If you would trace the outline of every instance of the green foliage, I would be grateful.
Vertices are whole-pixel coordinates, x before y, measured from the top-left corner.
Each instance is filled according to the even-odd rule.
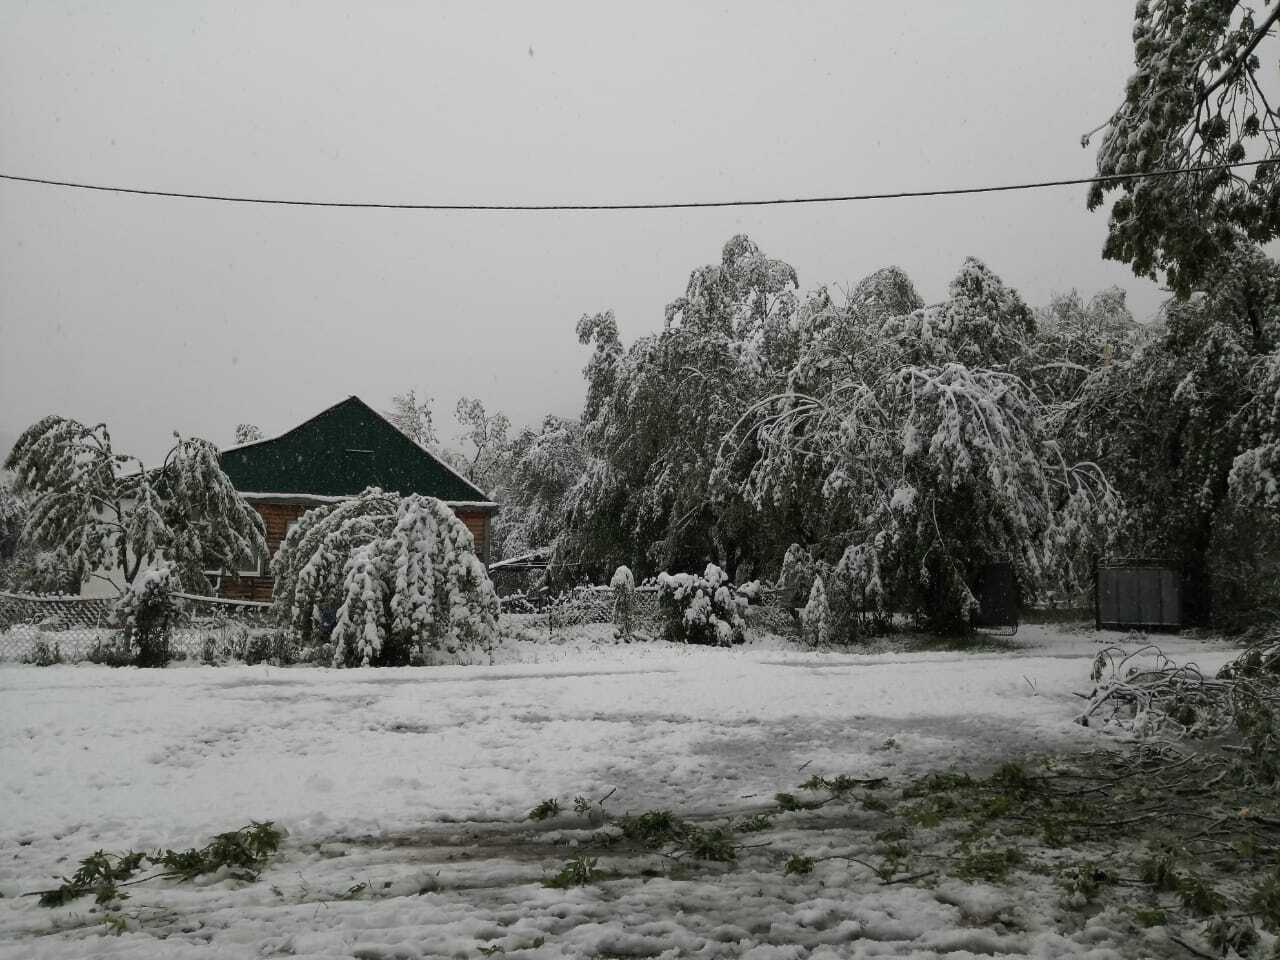
[[[64,663],[58,643],[51,644],[42,639],[34,642],[30,650],[23,658],[22,662],[39,666],[49,666]]]
[[[911,783],[903,789],[902,794],[903,798],[912,798],[925,796],[929,794],[948,792],[969,788],[975,781],[967,774],[949,771],[938,773],[931,773]]]
[[[664,329],[624,347],[611,311],[581,318],[576,329],[581,343],[595,348],[586,368],[587,394],[583,417],[586,464],[568,498],[567,526],[556,559],[602,577],[623,562],[642,578],[664,569],[700,569],[709,559],[736,574],[739,563],[780,558],[779,523],[771,516],[762,517],[744,500],[735,483],[747,460],[721,464],[716,456],[724,437],[771,383],[780,382],[795,353],[796,333],[791,323],[800,308],[795,270],[786,263],[768,258],[744,235],[725,243],[719,262],[692,271],[683,294],[667,306]]]
[[[823,801],[801,801],[795,795],[785,792],[775,793],[774,800],[782,811],[787,812],[816,809],[823,805]]]
[[[36,594],[61,593],[78,593],[82,579],[81,570],[62,547],[44,548],[32,541],[18,542],[24,528],[19,527],[14,534],[15,551],[12,557],[0,560],[0,585],[15,592]]]
[[[559,802],[556,798],[548,798],[541,801],[532,809],[528,815],[528,819],[536,821],[542,821],[559,815],[561,809]]]
[[[625,839],[651,847],[655,847],[677,842],[683,838],[686,827],[683,821],[667,810],[652,810],[633,816],[623,816],[617,823]]]
[[[1189,872],[1179,879],[1177,891],[1184,907],[1196,916],[1207,917],[1216,914],[1226,906],[1226,900],[1209,882],[1197,874]]]
[[[183,880],[189,880],[201,875],[214,872],[225,867],[240,879],[255,879],[260,868],[279,847],[284,834],[270,822],[253,822],[247,827],[217,835],[204,848],[193,848],[182,851],[167,850],[148,858],[150,862],[164,868],[166,872]]]
[[[959,816],[963,809],[959,800],[953,793],[936,793],[924,797],[913,803],[905,804],[900,808],[903,816],[913,824],[928,829],[939,826],[943,821]]]
[[[1181,888],[1182,879],[1176,855],[1171,849],[1158,849],[1139,863],[1140,879],[1158,892],[1176,892]]]
[[[1168,916],[1164,909],[1156,907],[1150,908],[1135,908],[1134,913],[1136,922],[1143,928],[1162,926],[1168,923]]]
[[[733,825],[733,831],[740,833],[748,833],[761,832],[770,828],[773,823],[772,817],[767,813],[761,813],[751,816],[742,818]]]
[[[91,663],[113,667],[134,666],[135,654],[121,637],[111,641],[105,642],[98,640],[85,657]]]
[[[994,883],[1004,882],[1012,868],[1022,865],[1025,861],[1025,855],[1016,847],[1007,847],[1002,849],[993,849],[981,848],[972,850],[963,855],[956,867],[956,875],[963,879],[972,880],[981,880]]]
[[[1014,762],[1007,762],[999,767],[989,779],[988,786],[1013,800],[1023,801],[1030,797],[1038,789],[1035,781],[1027,772],[1022,764]]]
[[[860,803],[863,809],[871,812],[886,813],[890,808],[888,802],[882,798],[870,796],[860,797]]]
[[[791,856],[786,862],[784,866],[784,875],[795,875],[800,876],[812,873],[815,862],[813,858],[797,854]]]
[[[693,859],[723,862],[733,862],[736,858],[736,852],[732,830],[723,827],[703,828],[686,824],[680,843]]]
[[[521,429],[511,440],[500,462],[491,494],[503,507],[492,523],[492,547],[495,556],[511,557],[554,544],[564,528],[570,493],[586,470],[586,455],[583,445],[583,426],[577,421],[548,414],[537,427]]]
[[[1255,534],[1269,526],[1249,524],[1249,515],[1269,503],[1277,421],[1274,408],[1276,352],[1280,347],[1280,267],[1257,248],[1239,247],[1218,265],[1201,296],[1167,304],[1157,339],[1127,359],[1104,367],[1086,380],[1078,398],[1063,410],[1061,437],[1073,454],[1098,461],[1124,498],[1126,509],[1116,548],[1122,552],[1161,556],[1183,568],[1183,623],[1200,626],[1237,623],[1275,587],[1264,574],[1276,564],[1275,543],[1256,542]]]
[[[1022,299],[981,262],[967,258],[941,304],[898,314],[849,306],[840,335],[828,316],[801,317],[801,352],[784,386],[759,402],[725,442],[725,451],[752,448],[755,455],[742,490],[762,512],[773,513],[785,504],[821,518],[821,535],[809,537],[829,562],[839,558],[831,577],[822,577],[837,636],[843,641],[888,624],[886,610],[910,611],[924,627],[944,635],[970,632],[978,609],[973,585],[986,564],[1010,561],[1025,593],[1084,582],[1089,572],[1089,553],[1107,540],[1107,518],[1116,510],[1114,492],[1096,465],[1066,461],[1049,430],[1050,412],[1028,375],[1040,366],[1033,350],[1036,324]]]
[[[103,914],[102,919],[102,923],[109,933],[115,936],[118,936],[126,932],[129,928],[128,919],[120,914],[108,912]]]
[[[127,898],[127,894],[119,893],[118,883],[131,879],[138,871],[146,855],[140,852],[115,855],[99,850],[82,860],[79,867],[70,879],[64,878],[63,884],[58,889],[41,892],[38,902],[40,906],[56,907],[90,893],[94,894],[95,902],[100,905]]]
[[[1093,863],[1085,862],[1066,870],[1059,880],[1066,891],[1069,905],[1078,907],[1094,901],[1104,886],[1113,883],[1115,878],[1111,872]]]
[[[141,570],[163,556],[177,583],[199,592],[209,592],[205,569],[237,569],[266,553],[263,520],[236,491],[221,467],[216,446],[198,438],[178,438],[160,466],[149,470],[139,459],[114,452],[106,425],[89,426],[66,418],[49,415],[26,429],[4,462],[16,474],[16,490],[31,495],[30,510],[23,527],[23,541],[60,548],[81,579],[99,569],[116,570],[130,584]]]
[[[1264,929],[1274,934],[1280,934],[1280,871],[1274,871],[1272,874],[1257,882],[1250,894],[1248,902],[1249,909],[1257,916]]]
[[[837,796],[841,796],[858,787],[869,789],[874,789],[883,783],[883,778],[859,779],[844,774],[840,774],[833,778],[827,778],[816,774],[800,785],[800,789],[815,791],[826,790]]]
[[[623,816],[616,822],[625,840],[653,849],[670,846],[679,855],[688,855],[694,859],[727,862],[735,860],[734,828],[728,827],[702,827],[679,818],[667,810],[651,810],[640,814]]]
[[[1205,929],[1205,937],[1212,948],[1224,957],[1233,950],[1239,957],[1245,957],[1259,941],[1258,932],[1249,918],[1238,917],[1216,916],[1207,923]]]
[[[543,886],[555,889],[563,889],[590,884],[601,878],[602,874],[596,869],[597,859],[580,856],[567,861],[556,875],[543,881]]]
[[[1181,0],[1175,3],[1139,2],[1132,32],[1136,69],[1125,84],[1123,100],[1109,119],[1097,156],[1098,174],[1111,176],[1145,171],[1204,167],[1252,159],[1275,161],[1280,123],[1268,104],[1262,77],[1275,73],[1274,59],[1264,68],[1255,50],[1259,38],[1275,24],[1276,8],[1266,5],[1257,12],[1241,0]],[[1115,179],[1091,186],[1088,201],[1090,210],[1101,206],[1107,193],[1120,193],[1112,206],[1103,256],[1130,264],[1137,275],[1153,277],[1162,270],[1176,293],[1184,298],[1211,276],[1224,254],[1242,237],[1264,244],[1280,231],[1280,195],[1273,161],[1248,169],[1214,171],[1167,177]]]
[[[226,868],[240,879],[254,879],[261,867],[278,848],[284,834],[270,822],[251,822],[250,826],[215,836],[206,847],[180,851],[166,850],[155,854],[133,851],[123,854],[110,854],[100,850],[82,860],[77,871],[57,888],[40,892],[39,905],[47,907],[61,906],[88,894],[93,894],[98,905],[112,904],[128,897],[118,889],[120,885],[161,877],[174,877],[185,881]],[[164,869],[150,877],[135,878],[145,862]]]
[[[163,667],[172,659],[171,637],[182,613],[182,601],[173,595],[179,586],[176,572],[166,564],[141,572],[125,590],[116,603],[113,612],[114,621],[123,628],[122,645],[135,651],[133,661],[138,667]]]

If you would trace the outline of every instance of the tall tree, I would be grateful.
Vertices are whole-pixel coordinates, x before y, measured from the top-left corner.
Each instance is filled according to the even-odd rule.
[[[1181,564],[1184,571],[1184,613],[1190,623],[1209,626],[1223,611],[1215,610],[1212,551],[1227,508],[1233,475],[1241,498],[1262,505],[1280,506],[1266,495],[1272,484],[1267,427],[1273,406],[1272,376],[1280,343],[1280,266],[1256,248],[1238,247],[1228,252],[1204,294],[1166,304],[1164,334],[1129,358],[1100,369],[1086,383],[1065,417],[1067,439],[1079,449],[1088,449],[1103,464],[1126,498],[1128,517],[1124,533],[1130,552],[1163,555]]]
[[[463,428],[461,439],[465,445],[458,459],[459,465],[469,480],[488,491],[499,483],[510,456],[509,435],[511,426],[509,418],[500,411],[490,413],[478,398],[459,397],[454,415]]]
[[[257,425],[248,423],[241,423],[236,426],[235,431],[235,445],[241,445],[246,444],[264,439],[264,433]]]
[[[1110,176],[1219,165],[1248,160],[1266,161],[1251,169],[1221,169],[1154,178],[1119,179],[1093,185],[1088,200],[1090,210],[1099,207],[1109,193],[1120,193],[1111,210],[1104,256],[1130,264],[1138,275],[1154,276],[1162,270],[1176,293],[1184,298],[1210,278],[1216,261],[1242,237],[1260,244],[1280,236],[1280,114],[1271,107],[1262,74],[1264,49],[1270,71],[1276,70],[1275,53],[1266,42],[1280,20],[1280,0],[1139,0],[1133,28],[1135,71],[1125,84],[1124,99],[1107,122],[1097,157],[1098,174]]]
[[[979,261],[967,259],[942,304],[903,313],[865,308],[860,297],[844,313],[852,329],[842,336],[861,349],[841,352],[835,365],[828,339],[809,340],[789,383],[808,377],[806,390],[788,389],[759,405],[764,416],[740,422],[736,445],[754,444],[759,451],[743,489],[763,511],[807,489],[820,527],[808,543],[836,573],[827,586],[828,601],[845,611],[869,602],[915,613],[928,627],[947,633],[970,628],[978,605],[972,589],[984,564],[1009,561],[1029,593],[1081,580],[1087,569],[1088,550],[1115,509],[1115,495],[1099,469],[1090,463],[1070,464],[1047,431],[1044,405],[1021,376],[1034,336],[1034,319],[1020,297]],[[890,280],[899,293],[892,302],[907,306],[919,301],[899,276],[885,271],[872,279],[872,288]],[[832,375],[825,382],[811,375],[826,364]],[[851,595],[829,596],[834,585]]]
[[[421,446],[428,449],[434,449],[439,442],[435,427],[432,406],[432,398],[428,396],[418,397],[412,387],[407,392],[393,396],[393,408],[389,418],[399,429]]]
[[[717,450],[724,434],[795,355],[796,334],[791,322],[798,308],[795,271],[784,262],[768,258],[744,235],[726,242],[720,262],[693,271],[683,294],[667,306],[663,331],[622,348],[612,313],[583,317],[578,326],[579,340],[596,348],[585,370],[589,388],[583,418],[587,456],[584,474],[570,496],[568,528],[557,555],[560,561],[603,577],[622,563],[643,574],[665,568],[700,569],[710,560],[733,570],[759,552],[758,541],[768,534],[735,489],[716,482]]]
[[[1127,308],[1125,292],[1116,286],[1095,295],[1086,302],[1077,291],[1054,295],[1046,306],[1037,311],[1037,328],[1027,360],[1026,376],[1040,397],[1051,404],[1067,403],[1076,396],[1089,376],[1102,367],[1126,360],[1139,345],[1152,335],[1152,330],[1137,322]]]
[[[63,551],[82,580],[103,571],[118,571],[126,585],[161,555],[170,562],[186,588],[208,591],[205,569],[237,569],[266,554],[262,518],[244,501],[220,467],[217,449],[205,439],[179,437],[160,466],[149,470],[140,459],[115,452],[106,425],[88,426],[67,418],[49,415],[31,426],[20,436],[4,464],[16,474],[16,490],[32,494],[31,508],[23,529],[24,540],[52,545]]]
[[[582,476],[586,462],[581,423],[548,414],[538,428],[524,428],[511,441],[505,468],[491,492],[502,506],[493,528],[494,546],[499,557],[517,556],[536,548],[551,546],[562,532],[566,517],[566,502],[569,492]]]

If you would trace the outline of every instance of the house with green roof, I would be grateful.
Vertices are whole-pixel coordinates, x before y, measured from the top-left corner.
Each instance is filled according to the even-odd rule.
[[[304,512],[316,506],[345,500],[372,486],[404,495],[421,494],[443,500],[467,526],[475,539],[477,556],[488,561],[491,519],[499,507],[485,492],[399,429],[392,421],[354,395],[278,436],[224,449],[221,454],[221,466],[239,492],[264,519],[269,556],[274,554],[292,526]],[[273,584],[267,559],[256,567],[222,574],[218,584],[219,595],[232,599],[270,600]]]

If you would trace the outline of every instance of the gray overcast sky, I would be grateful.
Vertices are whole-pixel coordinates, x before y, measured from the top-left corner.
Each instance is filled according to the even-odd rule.
[[[82,3],[0,0],[0,170],[9,173],[187,191],[344,200],[567,202],[693,200],[961,186],[1092,173],[1093,159],[1078,137],[1110,114],[1131,68],[1131,3],[1120,0],[806,3],[112,3],[109,10]],[[434,395],[439,416],[464,392],[529,423],[547,412],[578,413],[585,356],[572,331],[579,314],[613,307],[626,340],[662,325],[662,306],[738,231],[797,268],[802,287],[851,282],[890,262],[906,269],[927,301],[940,298],[964,256],[977,254],[1035,305],[1057,290],[1123,285],[1139,318],[1149,317],[1164,295],[1100,255],[1106,216],[1085,212],[1083,187],[975,197],[742,210],[544,214],[441,213],[273,208],[109,195],[0,182],[0,444],[46,412],[109,423],[118,447],[155,458],[174,429],[228,444],[241,420],[275,434],[354,392],[379,407],[409,385]]]

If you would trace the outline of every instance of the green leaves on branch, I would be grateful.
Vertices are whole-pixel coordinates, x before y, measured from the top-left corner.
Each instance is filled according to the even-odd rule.
[[[56,889],[39,892],[39,905],[47,907],[60,906],[91,893],[100,906],[128,899],[119,887],[161,878],[175,878],[186,881],[224,869],[235,879],[251,880],[256,878],[261,868],[278,849],[285,833],[271,823],[254,821],[247,827],[218,835],[205,847],[180,851],[166,850],[151,854],[133,851],[123,854],[111,854],[100,850],[82,860],[79,869]],[[136,877],[144,865],[161,868],[150,876]]]

